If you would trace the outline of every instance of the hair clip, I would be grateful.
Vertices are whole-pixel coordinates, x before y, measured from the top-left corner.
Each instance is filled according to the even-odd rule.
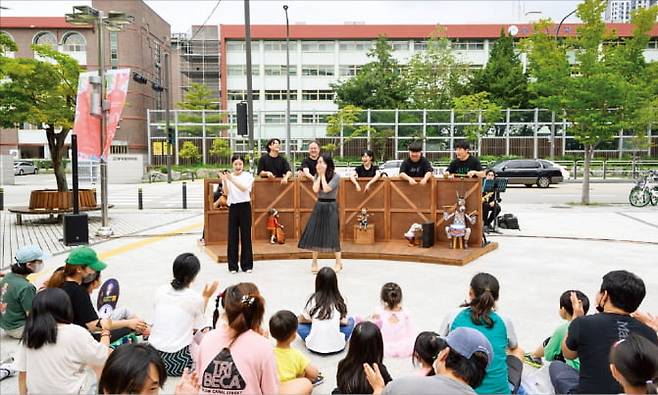
[[[241,303],[244,304],[246,304],[250,306],[254,303],[255,299],[253,296],[247,295],[243,295],[241,299]]]

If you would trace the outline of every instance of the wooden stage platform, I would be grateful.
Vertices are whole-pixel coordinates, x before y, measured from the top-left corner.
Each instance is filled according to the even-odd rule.
[[[355,244],[347,240],[341,243],[343,259],[368,259],[418,262],[462,266],[493,250],[497,249],[498,244],[494,242],[490,243],[484,247],[471,247],[467,249],[451,249],[446,245],[435,245],[431,248],[413,247],[408,246],[405,240],[397,241],[378,242],[373,245]],[[267,241],[255,240],[252,246],[255,260],[311,259],[311,251],[297,249],[297,240],[287,240],[284,245],[272,244]],[[227,249],[226,244],[205,245],[206,253],[213,259],[220,263],[225,263],[227,259],[226,255]],[[334,258],[333,253],[324,254],[320,253],[320,258]]]

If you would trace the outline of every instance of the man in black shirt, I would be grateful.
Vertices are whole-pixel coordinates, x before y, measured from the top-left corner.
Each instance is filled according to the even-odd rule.
[[[495,176],[495,172],[490,169],[486,171],[485,178],[485,182],[489,182],[488,186],[488,190],[483,189],[482,202],[484,226],[484,231],[488,232],[492,230],[492,224],[501,211],[500,203],[501,199],[498,190],[494,188]]]
[[[408,147],[410,157],[404,160],[400,167],[399,173],[399,177],[404,180],[408,181],[410,185],[415,185],[419,182],[413,179],[422,177],[420,184],[424,186],[433,174],[433,169],[430,163],[426,158],[422,156],[422,146],[420,142],[412,142]]]
[[[618,394],[624,390],[613,377],[609,368],[609,356],[611,347],[617,342],[624,339],[631,333],[643,336],[658,346],[658,338],[655,331],[629,315],[638,309],[646,294],[646,289],[643,281],[634,274],[623,270],[609,272],[605,275],[596,299],[596,308],[599,314],[584,316],[582,309],[582,302],[572,295],[575,319],[570,323],[568,331],[562,343],[562,353],[566,359],[574,359],[578,357],[580,361],[580,372],[559,361],[552,362],[548,369],[556,393],[603,393]]]
[[[455,175],[471,177],[479,176],[483,178],[484,174],[480,161],[469,153],[469,144],[465,141],[460,141],[455,146],[456,159],[453,160],[445,171],[444,176],[447,176],[451,178]]]
[[[316,168],[317,162],[320,155],[320,146],[318,142],[314,140],[308,144],[308,156],[302,160],[301,166],[297,169],[298,177],[304,177],[312,181],[317,173]]]
[[[290,166],[287,160],[283,157],[279,155],[280,147],[280,140],[275,138],[269,140],[267,146],[267,153],[261,156],[258,163],[257,172],[260,177],[265,178],[271,178],[284,177],[281,181],[282,184],[287,184],[288,179],[292,174]]]

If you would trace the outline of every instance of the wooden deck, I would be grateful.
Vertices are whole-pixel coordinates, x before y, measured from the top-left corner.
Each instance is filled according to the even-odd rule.
[[[342,258],[347,259],[363,259],[386,260],[417,262],[462,266],[497,248],[498,244],[494,242],[490,243],[484,247],[475,247],[462,250],[449,249],[447,245],[436,245],[432,248],[408,247],[406,241],[377,242],[373,245],[362,245],[347,241],[342,243]],[[272,244],[266,241],[254,241],[252,246],[255,260],[311,259],[311,251],[297,249],[297,240],[286,240],[286,245]],[[223,244],[206,245],[205,250],[208,255],[219,263],[225,263],[227,259],[227,246]],[[320,254],[320,258],[333,258],[333,254]]]

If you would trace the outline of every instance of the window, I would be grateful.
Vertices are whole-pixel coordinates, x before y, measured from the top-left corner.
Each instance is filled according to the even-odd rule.
[[[302,76],[334,76],[334,65],[302,65]]]
[[[414,44],[414,51],[422,51],[427,50],[427,41],[414,41],[413,46]]]
[[[227,68],[227,72],[228,76],[246,76],[246,65],[228,65]],[[256,76],[260,75],[260,69],[259,65],[256,65],[252,64],[252,75]]]
[[[303,41],[302,44],[302,52],[334,52],[334,41]]]
[[[227,93],[227,99],[230,101],[243,101],[247,100],[247,94],[245,90],[229,90]],[[253,100],[259,100],[259,91],[255,90],[253,92]]]
[[[110,60],[111,68],[114,69],[118,68],[118,32],[112,31],[109,32],[110,50]]]
[[[471,51],[484,50],[484,41],[468,41],[454,40],[451,44],[453,50],[460,51]]]
[[[394,42],[390,42],[390,44],[393,48],[393,51],[408,51],[409,49],[409,43],[406,41],[392,41]]]
[[[327,121],[327,115],[325,114],[302,114],[302,120],[301,118],[302,123],[326,123]]]
[[[265,100],[286,100],[286,92],[288,92],[284,89],[282,90],[266,90],[265,93]],[[295,90],[291,90],[290,93],[290,99],[293,100],[297,100],[297,91]]]
[[[50,32],[41,32],[36,35],[33,40],[34,45],[35,44],[43,44],[51,46],[51,47],[56,49],[57,47],[57,40],[54,34]]]
[[[656,39],[654,38],[648,42],[647,47],[649,49],[658,49],[658,39]]]
[[[265,65],[265,75],[268,76],[280,76],[285,75],[286,70],[287,66],[285,65]],[[297,75],[297,67],[295,66],[291,66],[290,71],[290,75]]]
[[[323,100],[333,100],[335,93],[331,90],[302,90],[302,100],[308,100],[312,101]]]
[[[281,114],[277,114],[267,113],[266,115],[265,113],[264,123],[279,123],[284,124],[285,122],[285,113]],[[297,123],[297,114],[290,114],[290,123]]]
[[[342,76],[353,76],[357,74],[361,69],[364,66],[360,65],[340,65],[339,68],[339,75]]]
[[[227,52],[240,52],[245,51],[245,45],[246,45],[244,41],[228,41],[226,44],[227,48]]]
[[[86,44],[85,40],[81,34],[73,32],[66,35],[64,39],[64,45],[63,50],[67,52],[81,52],[85,51]]]
[[[341,41],[338,48],[342,51],[346,51],[365,52],[370,49],[372,45],[372,41]]]
[[[286,51],[286,42],[284,41],[264,41],[264,50],[267,51]],[[294,41],[290,41],[289,46],[290,44],[290,52],[292,52],[296,51],[296,42]]]

